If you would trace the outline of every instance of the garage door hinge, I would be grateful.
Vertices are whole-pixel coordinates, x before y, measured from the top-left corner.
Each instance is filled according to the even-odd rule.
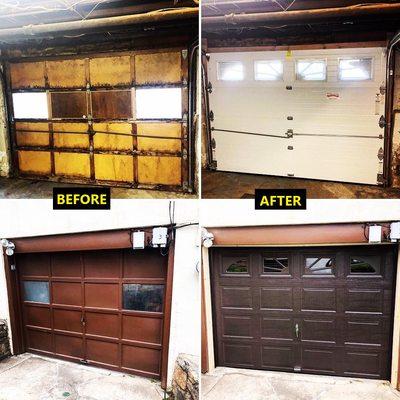
[[[384,158],[384,151],[382,147],[381,147],[378,152],[377,156],[379,161],[382,161]]]
[[[214,114],[212,110],[209,112],[209,119],[210,121],[214,121]]]
[[[288,146],[287,149],[289,150],[293,150],[294,149],[293,146]]]
[[[286,136],[289,138],[293,137],[293,129],[288,129],[286,133]]]
[[[287,120],[293,121],[292,120],[294,119],[293,116],[287,116]]]
[[[185,149],[183,149],[182,153],[182,157],[185,161],[186,160],[188,156],[187,155],[187,150]]]
[[[290,177],[294,177],[294,174],[292,173],[288,173],[287,176]]]
[[[16,265],[15,264],[11,264],[10,267],[11,271],[16,271]]]
[[[379,120],[379,126],[380,128],[384,128],[386,125],[386,120],[385,116],[382,115]]]
[[[377,184],[379,185],[383,185],[384,183],[384,178],[382,173],[378,173],[377,176]]]
[[[212,93],[212,88],[213,90],[212,84],[213,83],[209,82],[208,81],[207,88],[208,93]]]
[[[212,149],[216,149],[216,143],[215,138],[212,138],[211,141],[211,147]]]
[[[218,161],[214,160],[209,164],[209,169],[211,170],[215,170],[213,171],[217,170],[217,162]]]

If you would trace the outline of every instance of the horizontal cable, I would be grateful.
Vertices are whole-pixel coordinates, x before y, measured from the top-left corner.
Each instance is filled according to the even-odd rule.
[[[383,135],[376,136],[360,135],[326,134],[318,134],[296,133],[292,133],[287,136],[283,136],[268,134],[264,134],[252,132],[241,131],[212,128],[212,131],[221,132],[225,132],[241,134],[250,135],[269,137],[278,138],[288,139],[294,136],[298,136],[321,137],[332,137],[355,138],[378,139],[383,139]]]
[[[233,130],[228,130],[215,128],[211,128],[212,131],[221,132],[225,132],[241,134],[252,135],[257,136],[272,137],[277,138],[288,139],[288,136],[283,136],[267,134],[264,134],[252,132],[239,131]]]
[[[42,130],[31,130],[19,129],[15,128],[16,132],[33,133],[39,133],[48,134],[52,133],[67,134],[86,134],[88,135],[93,134],[95,135],[97,133],[106,134],[124,136],[140,137],[151,138],[164,139],[183,140],[183,138],[181,137],[166,137],[162,136],[150,135],[137,134],[129,132],[129,133],[118,132],[96,131],[90,131],[92,132],[86,131],[82,132],[76,131],[58,131],[48,130],[50,131]]]

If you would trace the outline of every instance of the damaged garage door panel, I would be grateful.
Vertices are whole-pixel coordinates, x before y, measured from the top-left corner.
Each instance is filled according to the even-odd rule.
[[[51,88],[86,88],[86,80],[85,59],[70,59],[72,60],[52,61],[47,61],[46,66],[48,79],[48,83]]]
[[[176,153],[181,151],[181,124],[177,123],[138,123],[137,128],[138,140],[137,138],[138,150],[147,151],[162,151]],[[139,135],[152,136],[157,136],[157,138],[141,137]],[[173,138],[177,138],[177,140],[171,139],[163,139],[159,137]]]
[[[90,69],[90,80],[91,86],[110,87],[122,85],[128,85],[132,83],[131,62],[131,56],[120,56],[117,57],[92,58],[89,65]]]
[[[155,84],[161,84],[159,85],[177,83],[181,82],[181,52],[170,52],[168,53],[140,54],[135,56],[135,64],[136,84],[140,85]]]
[[[100,150],[133,150],[132,124],[128,123],[96,123],[92,125],[95,132],[94,139],[94,148]],[[112,132],[119,133],[113,135]]]
[[[79,153],[54,152],[55,172],[56,175],[86,178],[90,178],[90,158],[89,154]]]
[[[15,126],[16,132],[16,140],[18,146],[49,146],[50,141],[49,128],[49,124],[40,122],[16,122]]]
[[[77,132],[88,132],[88,125],[84,123],[53,123],[54,139],[54,146],[57,148],[70,148],[89,149],[89,137],[87,133],[81,134]]]
[[[87,96],[85,92],[51,92],[51,98],[52,118],[72,118],[79,119],[86,118],[88,114]]]
[[[138,156],[138,177],[139,183],[148,184],[177,185],[181,184],[181,157],[153,156]]]
[[[51,156],[49,152],[37,151],[18,151],[18,161],[19,169],[22,174],[45,175],[51,174]]]
[[[133,117],[132,102],[132,90],[123,90],[119,91],[113,90],[101,91],[92,92],[92,108],[93,118],[98,119],[129,119]]]
[[[126,155],[100,154],[95,154],[94,158],[95,166],[95,176],[96,180],[112,181],[125,182],[132,182],[134,178],[134,174],[133,157]]]
[[[12,89],[40,88],[45,88],[45,62],[33,62],[31,63],[15,63],[10,65],[11,83]]]

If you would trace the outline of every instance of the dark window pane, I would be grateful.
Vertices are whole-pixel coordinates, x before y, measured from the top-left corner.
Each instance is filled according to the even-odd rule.
[[[350,269],[352,274],[378,274],[380,269],[380,256],[351,256]]]
[[[108,91],[100,91],[92,92],[92,102],[93,118],[106,119],[125,119],[132,118],[132,106],[131,91],[118,91],[110,90]]]
[[[247,273],[248,271],[247,263],[247,259],[236,259],[230,258],[230,262],[228,264],[227,262],[226,272],[229,273]]]
[[[264,258],[263,272],[266,273],[284,274],[288,273],[288,258]]]
[[[123,284],[123,308],[127,310],[147,311],[156,312],[163,312],[163,307],[164,285],[138,284]]]
[[[45,303],[49,304],[49,283],[41,281],[23,281],[24,301],[36,302]]]
[[[86,92],[51,92],[51,102],[52,108],[51,112],[53,118],[87,118],[87,109]]]
[[[305,272],[306,274],[319,275],[332,275],[333,273],[334,263],[332,258],[324,257],[307,257],[306,260],[306,265]]]

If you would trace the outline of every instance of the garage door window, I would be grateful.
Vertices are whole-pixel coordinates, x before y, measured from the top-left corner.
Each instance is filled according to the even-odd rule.
[[[349,81],[353,80],[357,81],[368,80],[372,79],[372,58],[363,58],[359,59],[355,58],[353,59],[343,59],[339,60],[339,79],[342,80]]]
[[[254,66],[255,80],[274,81],[279,81],[283,80],[283,65],[282,61],[278,60],[271,60],[267,61],[255,61]]]
[[[263,269],[264,274],[288,274],[289,261],[288,258],[264,258]]]
[[[180,88],[143,88],[141,89],[136,89],[136,115],[137,119],[182,119],[182,96]]]
[[[351,274],[363,274],[375,275],[380,273],[380,256],[351,256],[350,261],[350,270]]]
[[[224,260],[223,265],[225,265],[225,273],[242,274],[247,274],[248,272],[247,258],[233,257],[224,257]]]
[[[322,60],[296,60],[296,79],[302,81],[326,81],[326,61]]]
[[[144,311],[155,312],[163,312],[164,285],[138,284],[123,284],[123,308],[126,310]]]
[[[36,302],[49,304],[50,300],[49,293],[49,283],[45,281],[24,281],[23,284],[24,300],[31,302]]]
[[[48,119],[49,117],[47,98],[46,92],[40,92],[38,93],[13,93],[12,95],[14,114],[15,119]]]
[[[327,257],[306,257],[305,274],[308,275],[334,275],[334,259]]]
[[[217,66],[218,72],[218,80],[229,81],[240,81],[244,79],[244,67],[242,63],[238,62],[234,61],[236,62],[219,62]]]

